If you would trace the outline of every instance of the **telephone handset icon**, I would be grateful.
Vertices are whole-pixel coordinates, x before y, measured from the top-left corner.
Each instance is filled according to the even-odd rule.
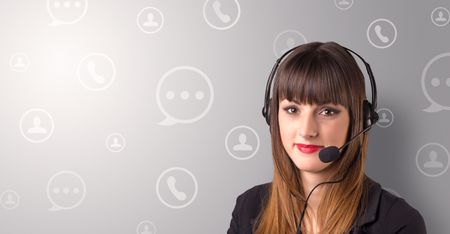
[[[87,65],[88,72],[89,74],[93,79],[96,83],[101,84],[105,83],[105,77],[97,73],[96,69],[96,65],[95,62],[91,61],[89,61]]]
[[[217,0],[213,2],[213,9],[218,18],[224,23],[228,23],[231,19],[232,18],[228,15],[223,13],[221,9],[221,3]]]
[[[175,177],[171,176],[169,176],[166,180],[168,187],[170,191],[178,200],[182,201],[186,200],[187,196],[184,192],[179,191],[175,186],[176,181]]]
[[[389,42],[389,38],[386,36],[385,36],[381,33],[381,29],[382,29],[380,25],[376,25],[374,29],[375,32],[377,37],[384,43],[385,43]]]

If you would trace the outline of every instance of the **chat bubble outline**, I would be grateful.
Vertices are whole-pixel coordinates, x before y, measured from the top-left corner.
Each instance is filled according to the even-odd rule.
[[[41,143],[49,139],[52,135],[54,131],[54,122],[53,118],[50,114],[50,113],[43,109],[39,108],[31,108],[22,115],[20,121],[19,120],[19,125],[20,131],[23,137],[27,140],[32,143]],[[36,112],[34,111],[44,113],[50,119],[51,127],[49,132],[43,139],[37,140],[32,139],[28,137],[23,128],[23,122],[27,115],[32,112]]]
[[[450,52],[446,52],[448,53],[442,53],[436,56],[429,61],[426,65],[422,72],[422,78],[421,80],[422,90],[426,98],[431,104],[430,106],[424,109],[423,110],[423,111],[433,113],[438,112],[444,110],[450,110],[450,107],[439,104],[437,101],[433,100],[426,89],[425,85],[425,81],[427,73],[429,69],[435,61],[436,61],[444,57],[450,57]]]
[[[85,182],[81,176],[77,173],[72,171],[64,170],[56,173],[50,178],[47,184],[47,197],[49,200],[52,206],[49,210],[50,211],[55,211],[68,210],[73,209],[79,206],[83,201],[86,195],[86,186]],[[50,192],[51,194],[50,187],[51,183],[57,176],[64,175],[62,174],[67,174],[71,175],[75,177],[81,182],[83,194],[82,195],[78,202],[77,201],[74,205],[67,207],[61,206],[56,203],[51,197]]]
[[[47,10],[50,17],[52,21],[49,24],[49,26],[54,26],[67,25],[74,24],[78,22],[86,15],[88,7],[88,0],[80,0],[78,1],[83,1],[85,2],[85,6],[83,11],[81,15],[74,20],[70,21],[66,21],[58,19],[53,13],[50,5],[51,5],[50,1],[55,1],[53,0],[47,0]]]
[[[212,84],[208,76],[204,72],[199,69],[195,67],[189,66],[177,66],[166,72],[163,76],[159,81],[156,88],[156,98],[157,104],[162,113],[165,115],[165,119],[159,122],[158,124],[164,126],[169,126],[174,125],[178,123],[186,124],[195,122],[199,120],[205,116],[209,111],[212,105],[214,97],[214,92]],[[180,70],[186,70],[191,71],[198,74],[205,81],[209,88],[210,96],[209,102],[207,106],[204,111],[195,117],[190,119],[180,119],[175,117],[167,112],[163,106],[160,99],[160,91],[162,86],[167,78],[171,75]]]
[[[157,196],[160,201],[161,202],[168,207],[174,209],[179,209],[184,208],[191,204],[195,199],[198,193],[198,183],[196,178],[193,173],[186,169],[181,167],[172,167],[167,169],[161,173],[157,180],[156,186],[156,190]],[[176,171],[176,170],[185,172],[187,174],[191,177],[194,184],[194,192],[190,200],[185,203],[181,205],[174,205],[170,204],[164,200],[160,193],[160,189],[159,189],[161,181],[166,174],[172,171]]]
[[[230,156],[231,156],[236,159],[241,160],[247,160],[255,156],[260,146],[260,141],[259,136],[256,131],[252,128],[248,126],[243,125],[239,125],[231,129],[227,134],[225,138],[225,147]],[[230,149],[229,150],[228,141],[230,136],[233,132],[237,130],[238,129],[247,129],[251,131],[255,136],[256,138],[257,144],[254,150],[249,156],[243,157],[239,157],[232,153]]]

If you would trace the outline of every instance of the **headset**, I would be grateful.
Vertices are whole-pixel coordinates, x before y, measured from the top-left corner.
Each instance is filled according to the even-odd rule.
[[[370,66],[361,56],[352,50],[342,46],[351,56],[350,52],[354,54],[361,59],[365,66],[368,74],[371,86],[371,103],[366,98],[363,102],[363,129],[368,129],[374,124],[378,121],[378,114],[375,110],[377,106],[377,90],[374,76]],[[270,96],[272,83],[276,73],[277,69],[283,58],[302,45],[300,45],[286,51],[280,58],[278,58],[272,69],[267,82],[265,92],[264,105],[262,109],[262,114],[265,119],[267,124],[270,126],[270,106],[271,98]]]

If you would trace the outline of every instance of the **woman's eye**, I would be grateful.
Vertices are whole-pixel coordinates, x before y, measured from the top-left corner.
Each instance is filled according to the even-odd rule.
[[[329,108],[325,108],[322,112],[323,113],[327,116],[332,116],[337,114],[338,113],[340,112],[334,109]]]
[[[290,114],[292,114],[296,112],[298,110],[294,107],[287,107],[283,109]]]

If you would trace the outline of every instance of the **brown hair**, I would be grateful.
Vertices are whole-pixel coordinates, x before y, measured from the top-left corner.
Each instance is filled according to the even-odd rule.
[[[290,53],[282,62],[275,75],[272,98],[270,104],[270,125],[274,171],[272,182],[267,199],[254,227],[254,233],[262,234],[271,233],[295,233],[306,198],[301,179],[300,172],[285,150],[281,141],[278,119],[279,102],[285,99],[303,104],[315,104],[319,105],[328,103],[341,104],[349,111],[350,122],[347,134],[347,140],[363,129],[363,102],[366,97],[365,90],[364,76],[354,58],[341,46],[334,42],[313,42],[300,46]],[[365,133],[347,146],[339,158],[327,167],[331,172],[330,180],[339,180],[348,169],[348,173],[343,181],[339,183],[320,185],[324,191],[317,212],[317,224],[321,233],[347,233],[356,219],[360,202],[364,200],[363,210],[367,202],[365,198],[367,192],[364,186],[364,166],[369,136]],[[308,207],[302,225],[302,232],[306,233],[312,227],[305,227],[305,220],[310,217]],[[360,159],[356,159],[359,146],[361,151]]]

